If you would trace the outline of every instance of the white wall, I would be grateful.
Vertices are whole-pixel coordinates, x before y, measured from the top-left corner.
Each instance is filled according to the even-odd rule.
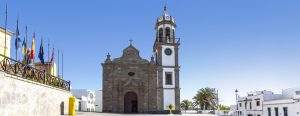
[[[102,90],[97,90],[95,93],[95,111],[98,112],[102,112]]]
[[[164,110],[168,110],[168,107],[167,106],[171,104],[174,105],[175,105],[175,93],[174,89],[164,89]]]
[[[1,71],[0,72],[0,116],[56,116],[60,115],[60,106],[63,101],[64,105],[64,113],[67,114],[68,112],[69,97],[71,96],[71,93],[67,91],[59,89],[46,85],[38,83],[21,78],[15,76],[9,75]]]
[[[239,105],[238,109],[239,108],[238,110],[242,112],[242,116],[246,116],[249,114],[251,114],[255,116],[258,114],[259,114],[262,116],[268,116],[268,108],[271,108],[272,116],[275,116],[275,112],[274,108],[277,107],[279,108],[279,116],[283,116],[283,107],[288,107],[288,110],[289,116],[300,116],[300,100],[297,96],[295,92],[296,91],[298,91],[299,90],[294,88],[292,89],[287,89],[282,91],[282,94],[274,94],[273,92],[269,91],[258,91],[253,93],[248,94],[248,96],[238,98],[239,103],[243,103],[242,104],[241,108]],[[254,102],[258,99],[260,99],[261,103],[260,106],[256,106],[256,102]],[[247,98],[247,109],[245,109],[245,101]],[[252,109],[250,109],[250,101],[252,104]]]
[[[163,85],[164,91],[163,96],[164,94],[164,110],[168,110],[167,106],[170,105],[170,104],[175,105],[175,89],[174,91],[175,85],[175,73],[174,68],[168,68],[164,67],[163,70]],[[175,66],[175,53],[174,46],[169,46],[163,45],[162,48],[162,66]],[[171,72],[172,74],[172,85],[166,85],[166,78],[165,76],[166,72]],[[172,54],[168,56],[168,55],[165,54],[164,50],[168,48],[170,48],[172,50]]]
[[[298,100],[289,99],[285,99],[283,100],[275,100],[269,101],[264,103],[264,116],[268,116],[268,108],[271,108],[271,115],[274,116],[275,116],[275,109],[273,108],[277,107],[279,112],[279,116],[283,116],[283,107],[287,107],[288,109],[288,116],[300,116],[300,104],[299,100],[297,101]]]
[[[175,105],[175,89],[174,91],[175,85],[175,77],[174,68],[163,68],[163,82],[164,94],[163,92],[164,98],[164,110],[168,110],[167,106],[171,104]],[[165,75],[166,72],[171,72],[172,74],[172,85],[166,85],[165,82],[166,81],[165,78],[166,78]]]
[[[170,46],[162,45],[162,66],[175,66],[175,53],[174,46]],[[167,55],[165,54],[165,50],[166,48],[170,48],[172,50],[172,54],[171,55]]]
[[[71,91],[74,96],[80,101],[77,101],[81,103],[81,105],[80,107],[79,104],[77,109],[83,111],[95,111],[95,91],[91,90],[83,89],[72,89]],[[78,108],[81,107],[81,109]]]
[[[3,29],[1,27],[0,30],[0,54],[4,55],[5,40],[5,33]],[[6,38],[6,55],[4,56],[10,57],[10,53],[11,43],[11,35],[7,33],[10,33],[8,32],[7,31]],[[2,58],[3,57],[0,57],[0,61]]]
[[[242,101],[240,102],[238,102],[238,111],[241,111],[242,112],[242,116],[248,116],[246,115],[251,114],[255,116],[259,115],[262,116],[263,112],[263,102],[265,98],[265,95],[268,94],[273,94],[267,91],[264,91],[262,94],[262,91],[256,91],[258,92],[254,92],[248,93],[249,94],[245,97],[240,97],[239,96],[238,101]],[[256,103],[258,100],[260,103],[258,106]],[[250,102],[252,107],[250,110]],[[247,99],[247,104],[245,104],[246,101],[245,100]],[[247,110],[245,106],[245,105],[247,105]],[[241,102],[241,107],[240,105]]]

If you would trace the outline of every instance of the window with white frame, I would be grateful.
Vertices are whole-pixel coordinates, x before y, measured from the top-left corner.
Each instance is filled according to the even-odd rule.
[[[172,72],[166,72],[165,75],[165,84],[168,85],[172,85]]]
[[[256,101],[256,106],[260,106],[260,101]]]

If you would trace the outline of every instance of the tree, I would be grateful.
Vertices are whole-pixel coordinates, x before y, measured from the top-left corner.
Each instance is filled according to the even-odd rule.
[[[231,107],[227,106],[221,104],[219,105],[218,106],[219,110],[230,110],[230,108]]]
[[[186,114],[186,110],[189,110],[192,106],[192,102],[188,100],[183,100],[181,103],[181,107],[185,112]]]
[[[172,111],[175,110],[175,106],[173,104],[169,104],[167,107],[169,110],[169,114],[172,114]]]
[[[218,105],[218,108],[219,110],[224,112],[224,114],[227,114],[229,112],[230,108],[229,106],[221,105],[222,104]]]
[[[197,93],[194,97],[193,99],[197,105],[198,105],[201,110],[215,110],[217,106],[217,94],[216,89],[207,87],[205,88],[201,88],[201,89],[197,91]]]

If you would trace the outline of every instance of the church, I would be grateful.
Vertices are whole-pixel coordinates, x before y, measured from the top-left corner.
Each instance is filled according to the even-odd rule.
[[[174,17],[170,16],[165,5],[162,15],[158,17],[155,26],[156,35],[155,35],[153,47],[153,55],[150,60],[142,58],[139,54],[139,50],[133,46],[131,42],[129,46],[124,49],[121,57],[112,59],[108,53],[106,59],[102,64],[103,72],[102,79],[103,99],[103,112],[126,113],[167,113],[170,105],[174,107],[175,113],[180,113],[180,97],[179,74],[179,68],[178,59],[180,39],[175,36],[176,23]]]

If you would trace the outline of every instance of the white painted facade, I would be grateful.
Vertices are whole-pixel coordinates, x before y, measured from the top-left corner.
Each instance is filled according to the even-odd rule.
[[[164,98],[164,110],[168,110],[168,107],[170,104],[175,105],[175,69],[173,68],[175,65],[175,53],[174,46],[172,46],[162,45],[162,66],[164,67],[163,70],[163,78]],[[168,73],[172,74],[172,84],[166,84],[166,73]],[[166,55],[164,51],[168,48],[172,50],[172,54],[170,55]]]
[[[102,90],[97,90],[95,93],[95,111],[98,112],[102,112]]]
[[[73,95],[74,96],[75,96],[77,100],[80,100],[76,103],[78,103],[77,107],[78,111],[82,111],[93,112],[95,111],[95,91],[91,90],[83,89],[72,89],[71,91]]]
[[[174,105],[175,105],[175,90],[173,89],[164,89],[164,104],[165,110],[168,110],[168,107],[167,106],[171,104]]]
[[[175,66],[175,56],[174,51],[175,53],[174,46],[172,46],[162,45],[162,52],[163,50],[162,55],[162,65],[165,66]],[[166,55],[164,51],[166,51],[164,50],[168,48],[172,50],[172,54],[170,55]]]
[[[228,115],[235,116],[237,116],[237,105],[230,105],[230,112],[229,110]]]
[[[282,98],[274,100],[266,101],[265,100],[263,109],[264,113],[264,116],[269,116],[269,114],[272,116],[300,116],[300,97],[299,99],[300,93],[300,88],[291,88],[282,91]],[[284,110],[284,109],[286,109],[286,114]]]
[[[0,28],[0,52],[3,56],[4,54],[4,50],[5,52],[5,56],[10,57],[11,39],[11,38],[13,34],[13,33],[7,30],[6,35],[5,33],[5,29],[1,27]],[[5,34],[6,36],[6,46],[5,45]],[[0,57],[0,61],[1,60],[4,58]],[[5,50],[4,48],[6,47],[6,51]]]
[[[238,97],[237,102],[238,107],[237,112],[238,116],[263,116],[263,103],[266,99],[267,100],[277,99],[281,97],[282,96],[278,94],[274,94],[274,93],[270,91],[267,91],[263,90],[265,91],[260,91],[250,92],[244,97]]]
[[[260,91],[248,93],[249,94],[245,97],[238,97],[237,102],[238,108],[236,112],[237,116],[300,116],[300,97],[299,99],[300,92],[300,88],[293,88],[289,89],[283,90],[281,94],[274,94],[273,92],[269,91]],[[287,114],[288,115],[284,115],[284,108],[288,110],[286,112]],[[277,111],[278,111],[277,115],[275,115]],[[258,105],[257,101],[258,102],[260,103]]]

